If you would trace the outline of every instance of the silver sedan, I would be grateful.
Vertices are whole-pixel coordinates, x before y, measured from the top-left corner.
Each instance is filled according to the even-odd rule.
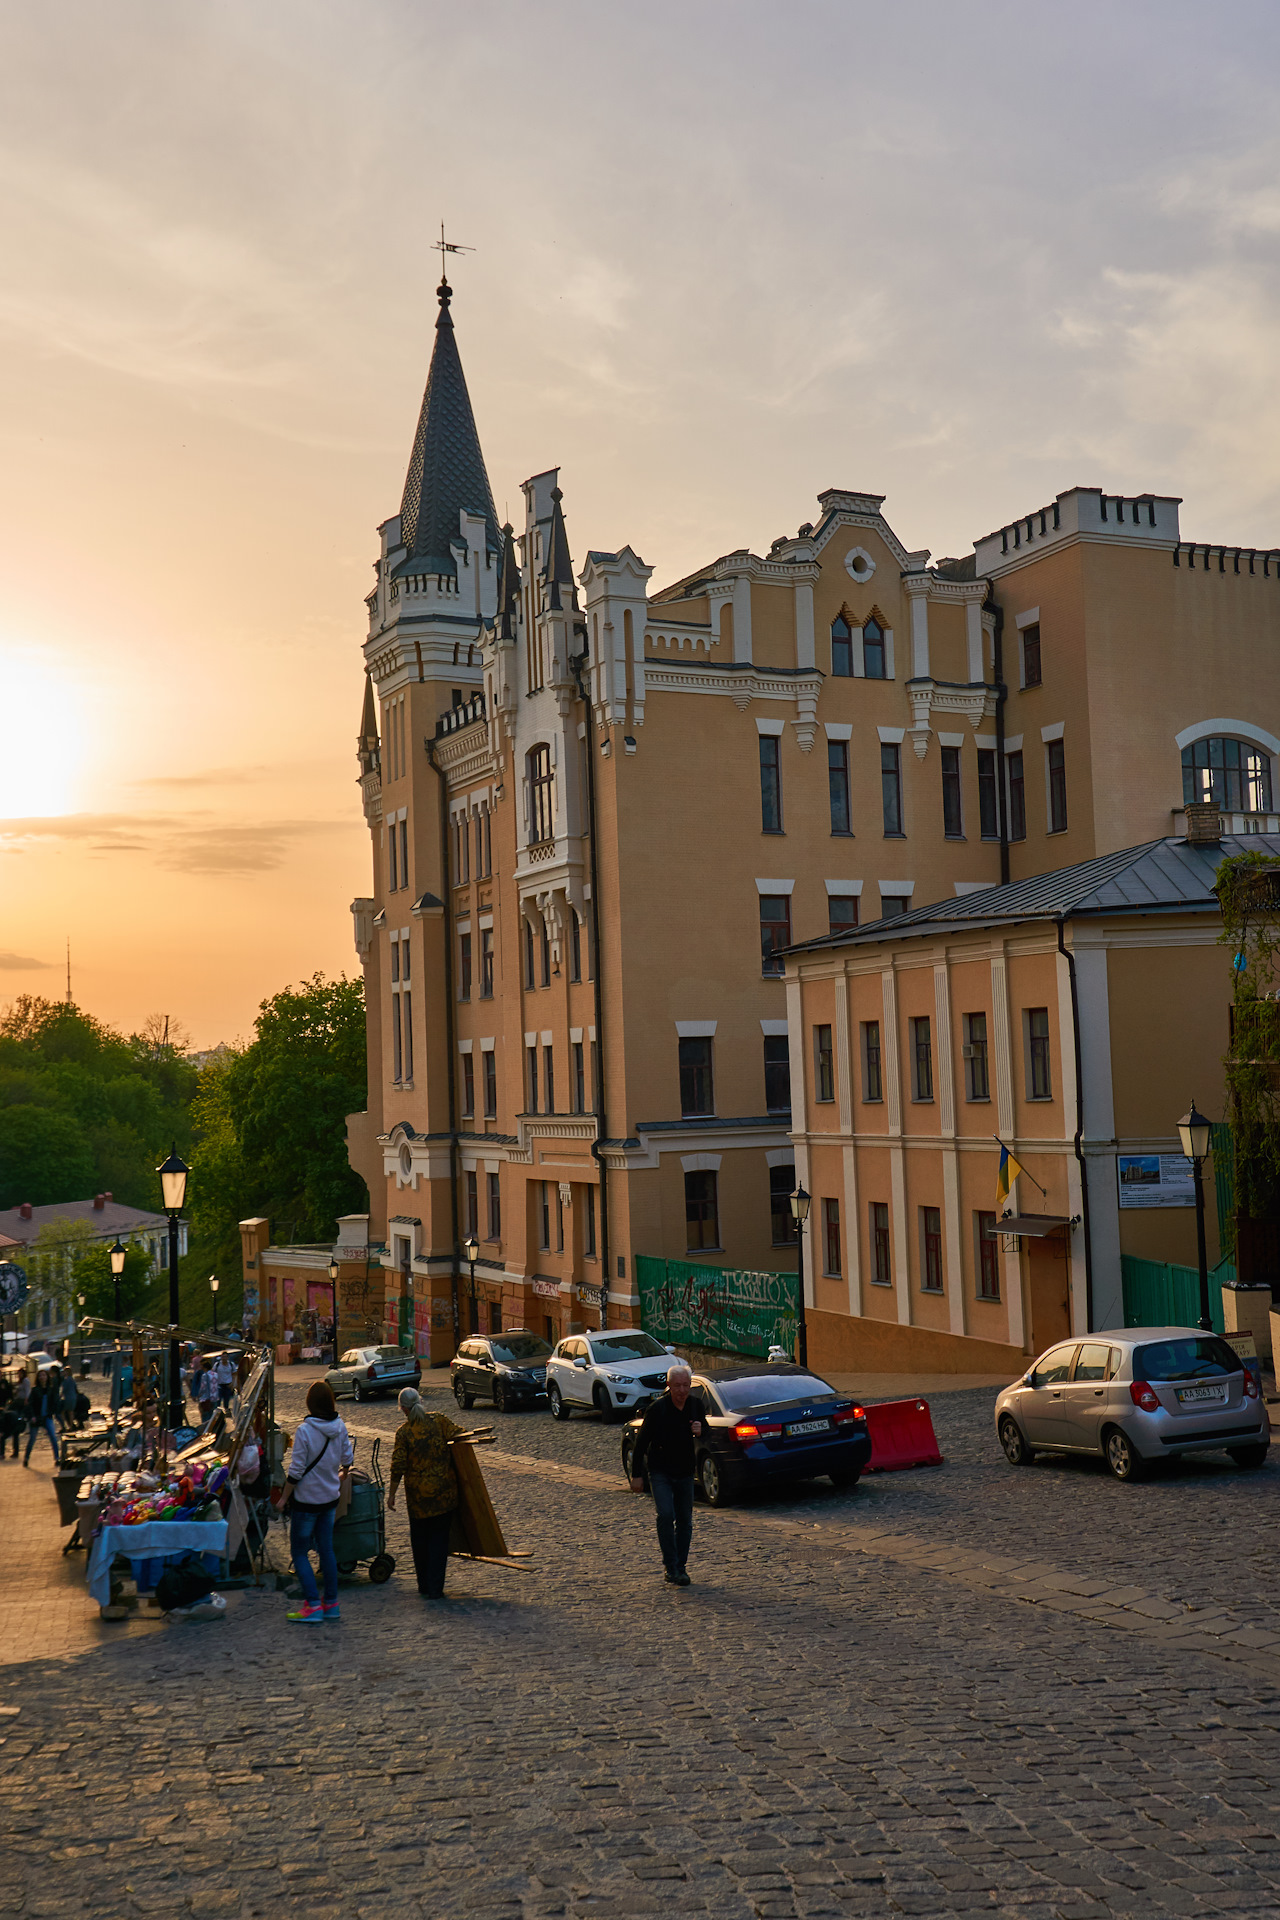
[[[1140,1480],[1155,1462],[1195,1451],[1225,1450],[1239,1467],[1256,1468],[1266,1464],[1270,1427],[1256,1378],[1222,1339],[1194,1328],[1161,1327],[1104,1332],[1053,1346],[997,1397],[995,1429],[1007,1459],[1014,1465],[1028,1464],[1038,1452],[1100,1454],[1118,1481]]]
[[[391,1392],[398,1392],[405,1387],[419,1387],[421,1364],[416,1356],[397,1347],[383,1346],[368,1346],[349,1350],[342,1355],[337,1365],[330,1368],[324,1376],[337,1399],[347,1395],[360,1402]]]

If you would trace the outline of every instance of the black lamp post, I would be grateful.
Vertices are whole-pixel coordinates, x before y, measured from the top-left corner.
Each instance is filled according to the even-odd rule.
[[[807,1367],[807,1326],[805,1300],[804,1241],[804,1228],[810,1211],[811,1197],[799,1184],[790,1197],[790,1207],[797,1226],[798,1261],[798,1318],[797,1361],[803,1367]]]
[[[110,1267],[114,1286],[115,1300],[115,1319],[118,1326],[121,1320],[121,1282],[125,1264],[127,1250],[118,1237],[109,1251]]]
[[[209,1286],[212,1298],[213,1324],[212,1329],[215,1339],[218,1333],[217,1306],[217,1299],[219,1288],[219,1281],[217,1275],[211,1275],[209,1279]]]
[[[83,1324],[85,1301],[85,1295],[82,1293],[77,1295],[77,1324],[80,1335],[80,1372],[81,1378],[86,1377],[87,1372],[85,1361]]]
[[[1201,1308],[1200,1328],[1207,1332],[1212,1331],[1207,1256],[1202,1169],[1204,1161],[1211,1149],[1212,1123],[1197,1110],[1193,1099],[1190,1109],[1179,1121],[1178,1128],[1184,1154],[1192,1163],[1196,1217]]]
[[[170,1324],[169,1361],[169,1426],[172,1433],[182,1424],[185,1410],[182,1397],[178,1327],[180,1309],[178,1268],[179,1214],[185,1202],[186,1189],[190,1168],[176,1153],[176,1142],[168,1158],[157,1170],[161,1183],[164,1209],[169,1217],[169,1302]]]
[[[331,1298],[332,1318],[331,1322],[332,1364],[335,1368],[338,1364],[338,1319],[336,1290],[340,1271],[338,1260],[335,1253],[330,1259],[328,1265],[328,1275],[331,1285]]]
[[[468,1261],[470,1273],[470,1308],[471,1332],[478,1332],[478,1314],[475,1279],[475,1268],[479,1250],[479,1244],[474,1234],[469,1234],[463,1245],[463,1250]]]

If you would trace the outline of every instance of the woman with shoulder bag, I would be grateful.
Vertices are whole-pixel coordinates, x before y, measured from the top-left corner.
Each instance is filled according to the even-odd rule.
[[[334,1397],[326,1381],[315,1381],[309,1389],[306,1402],[308,1413],[295,1434],[287,1468],[283,1509],[290,1512],[292,1562],[303,1592],[303,1606],[287,1615],[290,1623],[315,1624],[340,1620],[333,1536],[335,1515],[344,1476],[353,1463],[354,1447],[343,1421],[338,1417]],[[309,1559],[313,1547],[317,1555],[324,1584],[323,1601]]]

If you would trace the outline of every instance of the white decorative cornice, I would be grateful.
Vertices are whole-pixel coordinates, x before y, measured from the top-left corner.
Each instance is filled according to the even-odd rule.
[[[597,1117],[593,1114],[560,1114],[556,1115],[517,1115],[517,1145],[508,1146],[505,1157],[510,1163],[533,1164],[533,1144],[534,1140],[589,1143],[596,1140],[598,1133]]]
[[[818,671],[784,674],[753,666],[649,660],[645,671],[651,692],[694,693],[729,697],[742,712],[756,699],[790,701],[796,704],[797,714],[793,722],[801,748],[807,752],[813,744],[817,722],[817,703],[824,676]]]
[[[993,718],[996,711],[997,696],[995,688],[984,683],[958,684],[939,683],[930,678],[908,680],[905,689],[912,713],[912,724],[909,733],[914,751],[922,762],[926,757],[934,714],[963,716],[975,732],[983,720]]]

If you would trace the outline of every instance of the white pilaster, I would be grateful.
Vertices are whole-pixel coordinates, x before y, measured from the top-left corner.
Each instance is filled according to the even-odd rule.
[[[794,587],[796,640],[796,665],[800,670],[813,669],[816,664],[816,649],[812,585],[808,582],[796,582]]]
[[[734,579],[733,601],[734,659],[736,663],[752,663],[751,582],[747,575],[739,575]]]

